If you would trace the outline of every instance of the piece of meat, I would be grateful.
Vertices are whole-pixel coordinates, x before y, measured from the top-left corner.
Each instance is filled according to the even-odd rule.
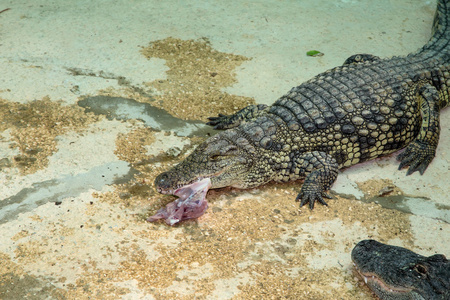
[[[173,193],[180,198],[166,205],[166,207],[162,208],[154,215],[148,218],[147,221],[152,222],[156,221],[163,218],[167,224],[172,226],[180,221],[193,218],[197,218],[204,214],[208,206],[206,199],[207,192],[211,186],[211,182],[209,177],[178,189]]]

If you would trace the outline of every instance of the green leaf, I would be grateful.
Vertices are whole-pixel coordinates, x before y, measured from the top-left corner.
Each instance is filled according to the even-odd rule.
[[[319,56],[323,56],[325,54],[321,52],[316,50],[311,50],[306,53],[308,57],[309,56],[315,57]]]

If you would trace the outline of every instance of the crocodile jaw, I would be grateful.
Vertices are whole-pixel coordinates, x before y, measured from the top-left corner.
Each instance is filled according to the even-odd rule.
[[[209,189],[214,188],[218,188],[223,187],[215,185],[214,179],[222,174],[224,170],[211,175],[204,176],[198,177],[188,182],[174,184],[172,183],[167,183],[166,185],[166,180],[170,180],[170,176],[169,172],[165,172],[159,175],[155,180],[155,185],[158,192],[162,194],[173,195],[180,197],[184,194],[190,189],[195,189],[199,188],[200,182],[205,182],[205,180],[209,180]]]
[[[379,296],[382,296],[388,294],[394,297],[398,297],[400,300],[402,296],[404,297],[413,292],[413,289],[399,286],[390,285],[385,282],[379,277],[374,273],[363,272],[362,270],[358,268],[356,264],[353,261],[354,268],[359,277],[363,279],[365,283],[373,292]]]

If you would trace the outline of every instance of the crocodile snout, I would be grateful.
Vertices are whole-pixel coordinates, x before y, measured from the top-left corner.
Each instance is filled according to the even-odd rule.
[[[155,185],[159,192],[161,192],[166,191],[171,188],[171,181],[168,172],[165,172],[158,175],[155,180]]]

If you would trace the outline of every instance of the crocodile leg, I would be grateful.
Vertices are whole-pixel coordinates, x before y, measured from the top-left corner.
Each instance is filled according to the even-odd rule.
[[[346,59],[343,65],[357,64],[359,63],[370,62],[378,60],[380,60],[381,59],[377,56],[369,54],[355,54]]]
[[[208,118],[210,121],[206,123],[207,125],[214,126],[214,129],[228,129],[236,127],[242,123],[246,122],[255,118],[265,113],[267,109],[267,105],[261,104],[256,105],[250,105],[246,107],[231,115],[225,115],[221,114],[217,117],[210,117]]]
[[[422,175],[435,156],[436,148],[438,144],[440,128],[439,123],[439,93],[437,89],[430,84],[426,84],[419,89],[419,104],[422,120],[421,128],[419,133],[415,140],[406,147],[404,152],[397,156],[397,158],[400,162],[399,169],[409,166],[407,173],[408,176],[418,170]]]
[[[338,172],[338,165],[335,159],[330,155],[324,152],[315,151],[308,153],[298,160],[304,166],[300,167],[307,173],[309,173],[306,177],[300,192],[296,198],[296,201],[300,201],[300,207],[309,202],[310,209],[314,209],[314,204],[316,200],[322,204],[327,205],[323,198],[333,199],[326,192],[336,180]]]

